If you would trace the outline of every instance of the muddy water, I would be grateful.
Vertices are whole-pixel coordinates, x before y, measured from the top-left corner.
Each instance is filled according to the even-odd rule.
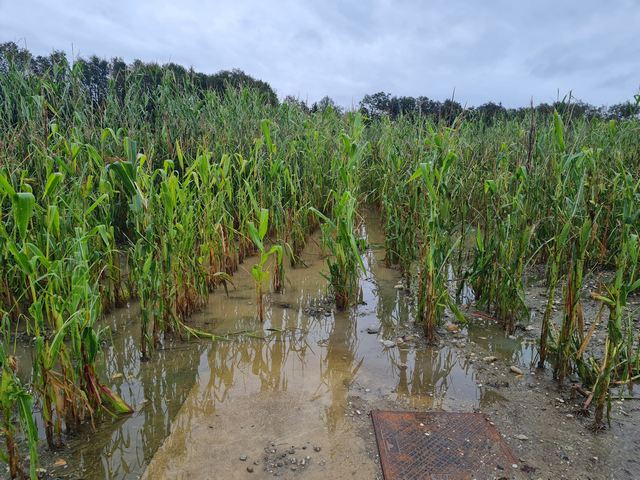
[[[254,467],[256,477],[264,474],[263,465],[252,465],[272,446],[295,445],[298,452],[313,457],[304,475],[308,478],[375,478],[377,471],[360,433],[353,428],[351,398],[373,402],[381,399],[415,408],[430,408],[468,411],[503,399],[479,386],[470,361],[451,348],[416,348],[410,341],[398,348],[385,348],[379,341],[413,333],[412,300],[396,287],[400,274],[383,266],[382,236],[375,220],[369,220],[365,232],[371,245],[364,258],[367,270],[360,282],[360,304],[347,312],[336,312],[326,297],[325,260],[315,237],[304,254],[305,267],[288,270],[285,292],[267,296],[265,324],[257,323],[254,286],[248,271],[253,261],[249,258],[234,277],[228,298],[223,292],[212,294],[207,308],[189,321],[196,327],[219,334],[249,331],[254,333],[219,342],[178,342],[154,353],[152,361],[140,363],[138,310],[135,305],[108,316],[106,320],[112,331],[112,341],[106,349],[105,379],[125,400],[136,407],[136,414],[119,419],[102,421],[95,431],[89,428],[67,440],[67,448],[43,457],[45,468],[62,458],[68,466],[54,469],[54,473],[68,478],[109,479],[137,478],[146,471],[145,478],[247,478],[246,466]],[[498,327],[476,321],[462,335],[512,364],[529,365],[534,348],[506,336]],[[377,334],[366,333],[368,327],[380,328]],[[241,454],[249,457],[245,463],[238,460]]]
[[[136,410],[134,414],[114,419],[108,417],[99,419],[96,431],[87,424],[80,432],[65,438],[66,447],[59,451],[42,453],[41,464],[54,474],[65,478],[110,479],[138,478],[165,437],[169,434],[171,422],[197,379],[199,366],[206,365],[207,345],[198,342],[169,344],[163,349],[155,352],[153,360],[148,362],[140,362],[139,311],[136,304],[107,316],[105,320],[112,332],[109,344],[105,349],[105,363],[100,370],[101,378],[109,379],[106,383]],[[61,460],[67,463],[63,468],[50,468],[54,463]],[[44,434],[40,415],[36,415],[42,438]]]
[[[264,339],[239,338],[233,341],[218,343],[208,350],[207,365],[201,369],[196,382],[173,423],[171,433],[148,467],[144,478],[248,478],[247,465],[259,476],[271,475],[263,460],[265,452],[294,445],[297,454],[312,456],[312,462],[305,472],[305,478],[376,478],[377,466],[369,457],[365,443],[350,421],[350,399],[355,396],[372,400],[382,398],[412,407],[469,410],[495,400],[494,396],[485,396],[475,380],[472,365],[452,349],[414,348],[410,345],[387,349],[380,343],[380,339],[395,339],[411,330],[412,301],[394,287],[399,281],[398,273],[382,266],[383,251],[375,246],[383,239],[369,221],[368,239],[372,247],[365,256],[367,271],[361,282],[361,303],[349,312],[336,313],[323,299],[326,293],[326,281],[321,274],[326,267],[318,245],[311,245],[304,254],[307,267],[289,271],[286,292],[269,296],[267,320],[263,327],[255,322],[254,283],[245,271],[234,276],[235,288],[228,297],[214,294],[206,311],[192,320],[196,325],[220,334],[244,329],[265,332]],[[505,334],[492,327],[474,327],[467,333],[470,338],[491,345]],[[526,362],[519,341],[508,339],[494,346],[497,354]],[[379,334],[367,334],[367,327],[380,327]],[[276,470],[287,479],[297,472]]]

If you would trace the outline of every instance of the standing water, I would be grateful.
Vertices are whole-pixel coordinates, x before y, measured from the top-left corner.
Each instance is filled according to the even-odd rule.
[[[474,378],[474,370],[468,359],[447,346],[436,348],[425,347],[419,338],[410,338],[421,330],[414,328],[412,300],[404,290],[395,288],[400,280],[399,272],[384,267],[381,233],[373,220],[367,221],[369,248],[364,256],[366,271],[360,282],[360,304],[344,312],[336,312],[327,298],[324,257],[315,237],[311,238],[303,258],[305,266],[288,270],[285,292],[268,296],[265,322],[262,326],[256,318],[255,286],[248,271],[254,259],[248,258],[233,279],[235,289],[211,295],[206,309],[189,320],[195,327],[221,335],[250,331],[223,341],[176,343],[154,353],[152,362],[139,362],[137,308],[122,310],[106,318],[113,331],[113,343],[108,349],[105,376],[112,379],[113,388],[136,408],[135,414],[98,425],[96,432],[89,428],[67,441],[68,448],[49,457],[49,465],[62,457],[67,464],[55,473],[70,478],[102,479],[151,478],[246,478],[249,471],[267,469],[263,456],[292,445],[301,458],[312,457],[305,478],[349,477],[376,478],[375,462],[368,461],[364,434],[355,427],[350,416],[367,414],[352,405],[358,399],[369,404],[400,404],[408,408],[458,410],[468,411],[500,398],[485,394]],[[493,325],[474,325],[467,333],[468,338],[514,364],[526,365],[534,347],[525,348]],[[399,347],[386,348],[380,341],[405,337]]]

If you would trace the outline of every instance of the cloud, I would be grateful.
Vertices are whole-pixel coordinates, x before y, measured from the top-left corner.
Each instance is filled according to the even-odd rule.
[[[180,63],[208,73],[237,67],[272,84],[280,96],[291,94],[314,101],[327,94],[348,107],[366,94],[382,90],[401,95],[425,95],[439,100],[449,97],[455,88],[457,100],[467,104],[479,104],[493,99],[509,106],[528,104],[530,97],[537,101],[550,101],[570,90],[581,99],[600,105],[628,100],[640,87],[640,7],[635,0],[620,0],[608,3],[594,0],[519,2],[504,0],[469,2],[458,0],[381,0],[305,2],[286,0],[277,3],[242,0],[230,2],[153,0],[101,2],[90,0],[59,0],[54,3],[43,0],[0,0],[0,41],[16,40],[40,55],[59,48],[75,54]]]

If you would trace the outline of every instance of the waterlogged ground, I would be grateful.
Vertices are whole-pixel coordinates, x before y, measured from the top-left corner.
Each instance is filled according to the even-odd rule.
[[[255,319],[254,286],[247,270],[253,261],[249,258],[234,278],[235,289],[213,294],[205,311],[190,319],[194,326],[219,334],[250,332],[221,342],[177,342],[154,354],[154,360],[140,364],[136,306],[115,313],[106,319],[115,331],[107,355],[106,376],[125,399],[137,407],[135,414],[112,422],[108,421],[68,439],[68,448],[45,456],[44,465],[52,476],[91,479],[244,479],[248,478],[373,479],[382,478],[368,413],[372,408],[466,411],[485,412],[503,434],[519,460],[519,478],[640,478],[640,467],[636,453],[640,445],[640,401],[628,400],[614,404],[612,429],[594,436],[586,427],[590,420],[577,417],[573,411],[582,398],[571,398],[569,391],[558,391],[548,374],[529,368],[535,360],[536,324],[509,338],[492,321],[473,316],[469,326],[456,334],[443,329],[439,346],[426,347],[413,323],[412,302],[405,290],[395,288],[400,279],[398,273],[383,266],[382,238],[374,220],[367,223],[370,248],[365,257],[367,272],[361,283],[361,301],[355,309],[337,314],[326,297],[326,281],[321,274],[325,268],[321,250],[313,238],[303,257],[306,267],[288,270],[286,292],[268,297],[267,319],[262,326]],[[501,466],[496,466],[494,478],[502,478]],[[532,287],[532,296],[540,298],[540,288]],[[512,373],[511,366],[518,367],[524,375]],[[395,342],[388,349],[380,340]]]

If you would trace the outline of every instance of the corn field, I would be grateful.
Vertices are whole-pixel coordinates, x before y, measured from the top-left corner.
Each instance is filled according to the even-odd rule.
[[[217,342],[218,337],[190,326],[189,317],[204,306],[211,292],[233,288],[233,274],[249,256],[256,287],[256,319],[263,320],[265,292],[286,289],[286,269],[296,267],[309,236],[319,228],[327,264],[328,289],[338,309],[349,309],[357,300],[357,280],[363,271],[360,209],[373,204],[383,227],[387,266],[399,269],[416,300],[417,322],[432,343],[446,318],[468,322],[459,294],[466,287],[473,289],[478,305],[511,333],[530,318],[525,295],[526,272],[533,267],[544,268],[549,296],[539,341],[539,368],[551,368],[560,385],[575,372],[586,390],[585,411],[593,408],[595,427],[604,426],[611,399],[610,386],[629,385],[640,377],[638,314],[627,303],[639,291],[640,175],[640,122],[574,118],[569,111],[530,118],[507,118],[490,123],[461,114],[452,120],[412,116],[372,119],[356,111],[343,115],[331,108],[311,113],[289,103],[275,104],[254,89],[227,89],[223,95],[166,72],[153,89],[141,77],[129,76],[124,86],[112,80],[101,103],[83,84],[81,66],[55,68],[39,76],[11,64],[0,76],[0,315],[2,319],[0,401],[4,449],[0,457],[8,463],[11,478],[21,478],[24,467],[37,479],[39,448],[59,449],[66,433],[107,416],[127,415],[133,410],[96,374],[107,332],[100,320],[105,312],[139,301],[142,358],[150,359],[167,338],[197,337]],[[33,350],[33,372],[29,379],[17,377],[15,343],[27,342]],[[607,323],[605,350],[590,348],[593,331],[589,324]],[[587,296],[602,304],[597,318],[585,319],[582,303]],[[45,432],[38,432],[31,414],[36,407],[41,413]],[[562,296],[562,315],[554,320],[553,300]],[[592,292],[585,289],[589,278],[604,278]]]

